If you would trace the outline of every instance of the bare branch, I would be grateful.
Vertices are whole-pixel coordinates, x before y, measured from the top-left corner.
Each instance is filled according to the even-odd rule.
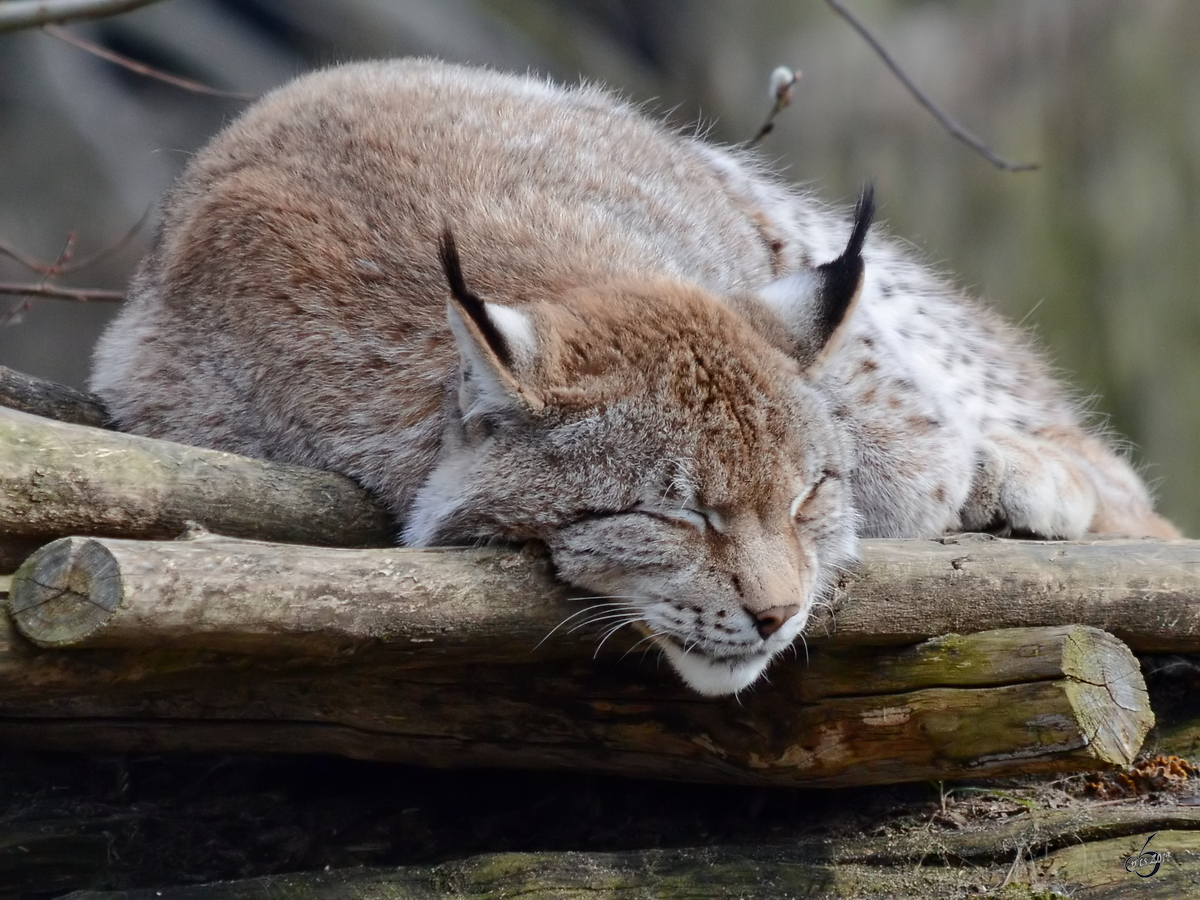
[[[71,273],[86,268],[115,253],[130,243],[145,224],[155,206],[151,205],[146,208],[142,215],[130,228],[124,235],[112,243],[83,258],[69,263],[65,262],[44,270],[46,275],[61,275]]]
[[[941,109],[913,83],[897,62],[885,49],[869,30],[838,0],[826,0],[827,4],[848,23],[871,47],[913,97],[953,136],[969,146],[999,169],[1016,172],[1034,170],[1039,167],[1039,163],[1019,163],[1008,160],[998,155],[979,139]]]
[[[0,4],[0,33],[82,19],[101,18],[129,11],[160,0],[9,0]]]
[[[49,266],[26,254],[17,249],[6,242],[0,240],[0,254],[9,257],[30,271],[39,274],[50,274],[50,266]]]
[[[107,61],[114,63],[136,73],[161,81],[191,92],[244,101],[250,101],[256,99],[255,95],[221,90],[196,81],[167,73],[144,64],[74,35],[64,29],[54,25],[47,25],[42,29],[48,34]]]
[[[81,302],[96,301],[120,301],[124,299],[124,291],[85,288],[77,289],[38,284],[0,283],[0,295],[18,296],[68,300]]]
[[[70,263],[61,255],[55,263],[45,263],[19,250],[7,242],[0,240],[0,255],[9,257],[31,272],[48,277],[53,277],[78,271],[96,263],[118,251],[132,240],[145,224],[153,208],[151,205],[130,229],[119,239],[84,258]],[[74,234],[68,238],[67,249],[73,249]]]

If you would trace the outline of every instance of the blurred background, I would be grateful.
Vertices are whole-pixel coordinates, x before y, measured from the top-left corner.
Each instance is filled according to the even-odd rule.
[[[1033,332],[1077,392],[1132,443],[1132,453],[1158,491],[1162,510],[1192,536],[1200,536],[1200,130],[1200,4],[1183,0],[1014,0],[1002,3],[937,0],[845,0],[929,95],[1005,157],[1041,164],[1037,172],[1002,173],[945,133],[907,93],[860,38],[821,0],[168,0],[116,18],[65,25],[68,32],[172,73],[228,91],[258,94],[310,68],[357,58],[418,54],[606,83],[684,127],[702,122],[716,141],[735,142],[752,137],[769,110],[766,81],[781,63],[804,72],[793,101],[762,148],[787,176],[831,200],[851,203],[865,179],[875,179],[884,221],[932,264]],[[73,234],[76,261],[112,245],[149,211],[150,217],[131,241],[57,284],[121,289],[151,239],[155,202],[194,151],[246,105],[241,101],[190,93],[114,66],[39,30],[0,35],[0,242],[47,263],[57,259]],[[93,343],[116,304],[0,297],[0,364],[83,387]],[[31,282],[39,278],[0,254],[0,283]]]

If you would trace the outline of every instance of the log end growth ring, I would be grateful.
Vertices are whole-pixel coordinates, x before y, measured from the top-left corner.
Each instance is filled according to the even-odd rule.
[[[18,570],[13,577],[9,603],[11,613],[19,633],[41,647],[58,647],[70,645],[104,626],[111,618],[122,601],[122,587],[118,564],[107,549],[98,542],[84,538],[63,538],[45,546],[33,554]]]

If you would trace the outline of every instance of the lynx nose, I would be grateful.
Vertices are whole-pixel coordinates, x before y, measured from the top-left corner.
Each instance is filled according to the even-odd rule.
[[[785,622],[797,614],[800,610],[799,604],[773,607],[759,612],[752,612],[756,627],[761,637],[765,639],[779,630]]]

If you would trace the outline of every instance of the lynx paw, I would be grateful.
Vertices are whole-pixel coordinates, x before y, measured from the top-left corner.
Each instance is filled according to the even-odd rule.
[[[1097,502],[1096,492],[1087,462],[1068,449],[1035,435],[987,436],[977,452],[976,469],[971,492],[959,515],[963,529],[1054,539],[1078,538],[1087,532],[1095,514]]]

